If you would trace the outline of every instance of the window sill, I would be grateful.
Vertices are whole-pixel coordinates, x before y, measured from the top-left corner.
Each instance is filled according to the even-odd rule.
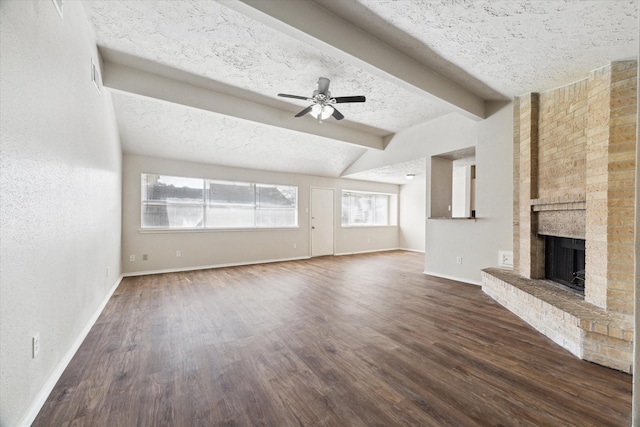
[[[347,226],[341,225],[341,228],[346,229],[354,229],[373,228],[397,228],[397,225],[353,225]]]
[[[179,228],[181,229],[170,228],[139,229],[139,233],[143,234],[188,233],[204,233],[235,232],[251,232],[274,231],[296,231],[300,229],[298,225],[297,227],[275,228],[266,227],[246,228]]]
[[[476,217],[429,217],[426,219],[433,220],[471,220],[475,221],[480,218]]]

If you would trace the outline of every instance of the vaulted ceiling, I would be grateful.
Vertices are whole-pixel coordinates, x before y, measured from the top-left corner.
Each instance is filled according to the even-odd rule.
[[[638,1],[542,0],[227,0],[135,1],[93,0],[83,2],[103,58],[102,80],[111,93],[124,152],[229,166],[338,177],[368,150],[382,150],[393,133],[453,112],[478,121],[484,119],[486,101],[505,101],[522,94],[554,88],[583,78],[588,72],[615,60],[636,59],[638,54]],[[311,97],[320,76],[330,78],[332,96],[366,95],[366,103],[338,104],[344,120],[329,119],[321,123],[309,116],[294,118],[309,102],[278,97],[281,92]],[[404,173],[416,170],[421,162],[405,162],[358,175],[362,179],[401,183]]]

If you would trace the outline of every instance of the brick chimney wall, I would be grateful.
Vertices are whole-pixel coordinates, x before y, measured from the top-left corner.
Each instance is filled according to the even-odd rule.
[[[591,73],[587,79],[539,94],[534,93],[515,98],[514,115],[514,271],[526,278],[539,279],[544,277],[544,242],[540,234],[585,239],[587,248],[585,300],[604,309],[624,314],[633,314],[633,250],[636,105],[637,61],[615,62]]]
[[[592,73],[584,80],[539,94],[533,93],[516,98],[514,102],[514,186],[513,223],[514,267],[512,271],[489,267],[482,272],[482,290],[542,333],[580,358],[631,374],[633,368],[634,236],[635,155],[637,116],[637,61],[614,62]],[[542,235],[584,239],[586,243],[586,276],[584,297],[544,278],[544,239]]]

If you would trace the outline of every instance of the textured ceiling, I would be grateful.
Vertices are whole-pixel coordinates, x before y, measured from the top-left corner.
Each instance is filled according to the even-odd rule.
[[[312,16],[300,17],[300,27],[263,17],[251,0],[116,1],[94,0],[83,2],[100,47],[183,72],[287,104],[286,118],[305,107],[307,102],[278,98],[280,92],[310,96],[320,76],[329,77],[333,96],[366,95],[366,104],[340,104],[345,121],[333,123],[344,128],[358,126],[374,128],[376,135],[391,134],[451,112],[451,105],[410,82],[399,81],[386,70],[339,52],[340,47],[302,32],[315,21]],[[318,5],[335,15],[330,29],[341,35],[357,27],[361,33],[379,42],[381,58],[390,46],[423,68],[426,75],[434,71],[484,100],[505,100],[524,93],[546,90],[584,78],[588,72],[612,61],[638,57],[638,1],[543,0],[339,0],[291,1],[261,0],[282,9]],[[302,173],[337,177],[367,149],[319,136],[129,94],[113,92],[114,106],[125,152],[198,161],[231,166]],[[414,165],[410,162],[360,174],[354,178],[401,183]],[[295,122],[322,126],[305,117]]]
[[[417,180],[424,179],[426,160],[425,158],[420,158],[414,160],[366,171],[360,172],[345,176],[345,178],[369,181],[381,182],[400,185],[408,183],[409,181],[406,177],[407,174],[415,175],[413,179]]]
[[[179,105],[125,94],[113,93],[114,108],[122,137],[124,151],[128,153],[141,154],[188,161],[221,164],[227,166],[326,176],[338,176],[350,165],[354,158],[359,158],[366,149],[325,138],[286,130]]]
[[[301,41],[273,29],[217,2],[197,0],[171,1],[91,1],[86,3],[97,35],[98,45],[121,51],[237,87],[275,98],[279,92],[310,97],[317,86],[318,77],[328,77],[331,81],[330,90],[333,96],[365,95],[368,101],[363,104],[344,104],[339,106],[346,119],[383,129],[391,133],[450,112],[448,109],[419,94],[394,85],[364,70],[358,68]],[[305,101],[291,101],[302,109],[308,105]],[[413,109],[405,108],[408,103]]]
[[[487,99],[511,98],[530,92],[538,92],[561,86],[584,78],[588,72],[601,67],[613,60],[631,59],[637,57],[638,35],[638,2],[621,0],[425,0],[408,1],[387,0],[314,0],[326,8],[342,16],[372,34],[459,84],[469,87]]]

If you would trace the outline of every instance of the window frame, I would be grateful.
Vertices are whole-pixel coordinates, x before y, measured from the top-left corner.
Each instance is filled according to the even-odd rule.
[[[396,227],[397,223],[394,221],[395,217],[393,214],[393,208],[397,206],[397,194],[391,193],[364,191],[343,189],[341,193],[341,228],[359,228],[374,227],[378,228],[383,227]],[[386,224],[364,223],[353,223],[350,214],[348,223],[344,223],[344,207],[343,202],[345,194],[367,195],[372,196],[385,196],[387,201],[386,212]],[[374,200],[372,199],[371,207],[374,207],[371,211],[374,218],[376,212]],[[349,208],[349,214],[352,213]]]
[[[146,233],[161,232],[205,232],[228,231],[253,231],[276,230],[292,230],[299,229],[299,187],[295,185],[258,182],[230,181],[210,178],[188,177],[165,174],[141,172],[140,217],[140,232]],[[151,200],[145,199],[146,193],[145,189],[146,185],[145,176],[154,175],[165,177],[198,180],[202,181],[203,194],[201,203],[191,201],[185,202],[168,202],[164,200]],[[294,205],[290,207],[282,207],[283,210],[289,210],[293,212],[294,225],[258,225],[258,214],[260,209],[258,201],[258,186],[267,187],[286,187],[295,191]],[[202,211],[202,226],[190,227],[162,226],[146,226],[144,218],[146,206],[159,206],[200,207]],[[219,226],[207,224],[207,209],[212,206],[248,206],[252,210],[253,224],[245,226]],[[253,189],[253,204],[229,203],[222,203],[210,200],[210,189],[212,183],[235,185],[248,185]]]

